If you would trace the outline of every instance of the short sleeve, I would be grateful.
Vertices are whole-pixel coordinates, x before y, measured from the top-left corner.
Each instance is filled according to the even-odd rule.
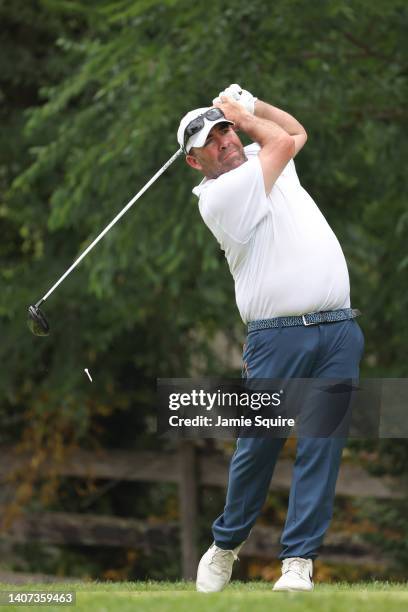
[[[297,184],[300,184],[299,181],[296,170],[295,164],[293,158],[292,158],[285,167],[282,172],[279,178],[283,177],[288,179]]]
[[[237,168],[226,173],[214,180],[201,191],[199,205],[201,214],[204,220],[221,244],[224,242],[223,238],[227,237],[238,243],[244,244],[248,242],[254,229],[267,214],[269,210],[265,190],[261,165],[257,155],[250,157],[247,161]]]

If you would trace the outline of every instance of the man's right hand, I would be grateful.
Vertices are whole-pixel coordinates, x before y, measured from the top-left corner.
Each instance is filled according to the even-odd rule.
[[[220,108],[223,112],[226,118],[227,119],[235,124],[236,128],[240,129],[242,121],[246,118],[251,115],[247,109],[238,102],[227,96],[221,95],[219,99],[217,98],[214,100],[219,100],[214,103],[214,107]]]
[[[221,102],[221,97],[225,96],[234,100],[243,106],[247,111],[254,115],[255,107],[255,102],[258,100],[249,91],[242,89],[240,85],[236,84],[232,84],[224,90],[219,93],[218,97],[214,98],[213,103],[214,104]]]

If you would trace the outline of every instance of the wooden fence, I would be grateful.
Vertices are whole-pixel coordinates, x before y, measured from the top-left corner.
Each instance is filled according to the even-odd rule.
[[[219,452],[203,453],[190,441],[182,441],[177,451],[169,452],[102,450],[97,452],[77,451],[73,453],[60,464],[44,465],[44,475],[48,470],[57,471],[59,476],[134,482],[177,483],[179,492],[180,522],[152,522],[119,517],[59,512],[23,513],[0,536],[8,543],[34,541],[56,544],[76,544],[94,546],[133,547],[148,553],[169,541],[181,536],[183,579],[194,579],[199,555],[196,544],[199,490],[200,486],[226,487],[229,459]],[[371,476],[361,467],[344,463],[341,468],[336,490],[338,495],[392,499],[402,498],[406,496],[404,488],[392,478],[378,478]],[[385,566],[388,559],[382,557],[357,534],[341,533],[329,531],[320,557],[322,561]],[[256,526],[240,554],[241,558],[253,556],[266,559],[275,558],[279,550],[279,530],[271,527]],[[15,470],[23,469],[31,457],[18,455],[10,448],[0,448],[0,482],[5,483]],[[289,491],[293,462],[285,459],[278,461],[270,488],[276,491]]]

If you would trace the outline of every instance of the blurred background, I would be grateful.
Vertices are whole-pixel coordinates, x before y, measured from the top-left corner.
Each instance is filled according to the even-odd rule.
[[[290,112],[306,127],[309,142],[295,160],[301,182],[315,199],[341,242],[350,270],[353,305],[364,313],[359,322],[367,338],[362,377],[407,377],[408,306],[407,103],[407,3],[401,0],[260,1],[234,0],[191,3],[185,0],[0,0],[0,156],[1,350],[0,389],[0,580],[25,580],[32,575],[120,580],[191,578],[197,558],[211,542],[211,522],[223,509],[228,460],[234,444],[227,441],[169,444],[155,434],[155,382],[158,377],[239,376],[244,329],[235,305],[233,284],[223,254],[201,219],[191,189],[201,178],[179,158],[45,303],[52,331],[48,338],[32,337],[25,324],[27,305],[37,302],[104,226],[177,149],[176,133],[180,117],[189,109],[210,104],[219,91],[235,81],[259,98]],[[408,565],[407,439],[350,441],[345,451],[333,523],[317,566],[318,580],[405,579]],[[286,510],[294,442],[286,446],[261,517],[234,576],[238,578],[273,580],[278,574],[277,545]]]

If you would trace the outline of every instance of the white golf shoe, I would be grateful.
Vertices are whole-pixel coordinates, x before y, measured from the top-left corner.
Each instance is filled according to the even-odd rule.
[[[298,557],[284,559],[282,563],[282,575],[275,584],[273,588],[274,591],[312,591],[314,587],[312,579],[313,575],[313,561],[310,559],[306,559]]]
[[[243,544],[241,544],[233,550],[225,550],[220,548],[213,543],[202,557],[199,564],[197,573],[196,588],[198,592],[217,592],[223,590],[230,580],[232,572],[232,567],[235,560],[238,560],[238,553]]]

